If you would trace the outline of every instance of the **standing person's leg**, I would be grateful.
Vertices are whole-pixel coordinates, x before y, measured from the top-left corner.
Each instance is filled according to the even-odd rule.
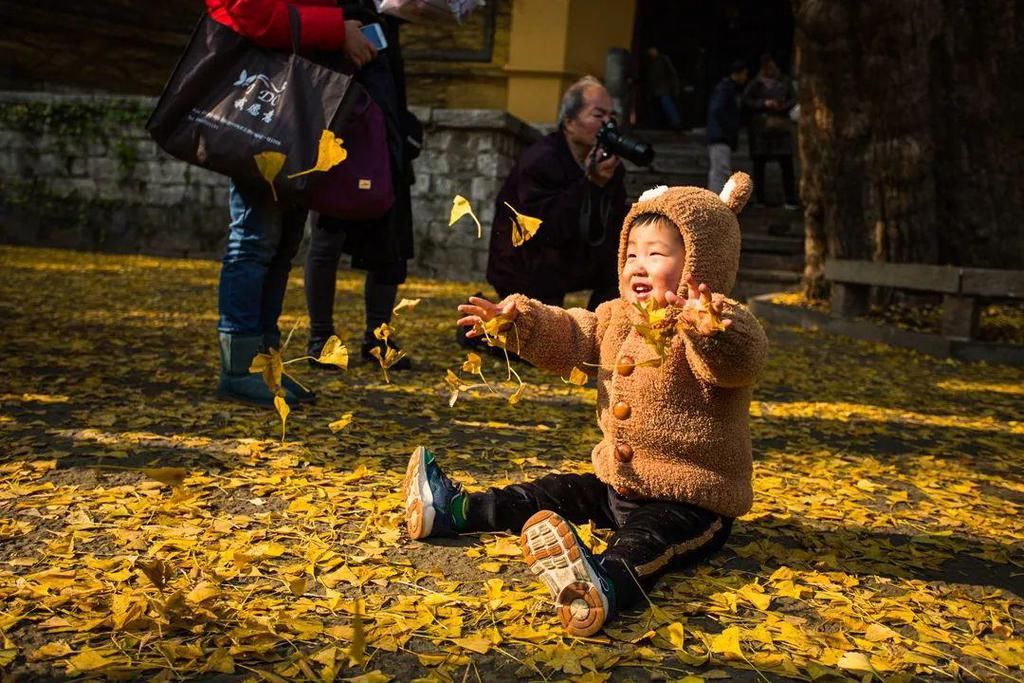
[[[607,487],[592,474],[548,475],[537,480],[502,488],[493,488],[481,493],[466,493],[459,482],[454,482],[443,472],[433,453],[419,446],[410,457],[403,485],[403,496],[406,502],[406,522],[409,535],[414,539],[454,535],[459,533],[504,530],[519,531],[525,521],[540,510],[556,510],[567,518],[581,524],[592,520],[601,527],[613,524],[607,496]]]
[[[263,305],[267,275],[279,249],[284,227],[282,209],[264,188],[241,187],[232,181],[229,188],[230,227],[221,269],[218,295],[221,371],[218,392],[222,398],[272,406],[274,395],[259,374],[250,373],[249,368],[256,354],[264,344]],[[291,403],[296,403],[296,397],[285,388],[285,398]]]
[[[731,149],[727,143],[713,143],[708,146],[709,160],[708,189],[716,193],[720,193],[731,175]]]
[[[677,104],[674,97],[670,95],[662,95],[659,99],[660,108],[669,127],[674,131],[680,131],[682,128],[681,118]]]
[[[321,216],[317,221],[311,232],[311,238],[305,264],[305,290],[307,309],[310,320],[310,331],[307,349],[308,355],[318,357],[326,341],[335,334],[333,322],[333,313],[336,291],[337,271],[346,234],[344,224],[337,219]]]
[[[785,200],[786,208],[794,209],[799,207],[799,197],[796,186],[792,155],[779,155],[778,159],[781,171]]]
[[[376,339],[374,332],[380,325],[391,322],[393,309],[397,300],[398,286],[397,281],[404,278],[404,269],[402,273],[372,270],[367,272],[364,284],[364,298],[366,318],[366,325],[361,352],[363,359],[377,361],[370,353],[371,348],[380,347],[384,354],[383,342]],[[410,359],[406,356],[388,368],[395,370],[406,370],[412,367]],[[393,339],[388,339],[388,345],[393,348],[400,348]],[[394,268],[405,268],[404,262]]]
[[[261,323],[266,347],[281,348],[281,332],[278,325],[293,259],[297,253],[304,235],[304,228],[308,212],[304,209],[291,208],[281,211],[281,223],[282,231],[277,249],[268,265],[261,298]]]

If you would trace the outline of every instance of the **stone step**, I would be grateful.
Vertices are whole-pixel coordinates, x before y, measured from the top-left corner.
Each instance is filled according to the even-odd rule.
[[[803,256],[804,252],[804,241],[802,237],[790,236],[780,236],[765,234],[748,234],[744,233],[742,237],[742,249],[746,252],[768,253],[789,255],[796,254]]]

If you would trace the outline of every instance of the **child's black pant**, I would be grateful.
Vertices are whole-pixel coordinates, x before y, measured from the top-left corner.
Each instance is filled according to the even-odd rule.
[[[592,521],[597,527],[610,528],[615,532],[599,559],[615,587],[618,608],[626,608],[638,602],[642,596],[640,588],[648,592],[661,575],[702,559],[722,547],[731,532],[732,519],[689,504],[667,501],[626,499],[592,474],[551,474],[531,482],[470,494],[467,512],[468,531],[519,531],[530,516],[541,510],[552,510],[576,525]]]

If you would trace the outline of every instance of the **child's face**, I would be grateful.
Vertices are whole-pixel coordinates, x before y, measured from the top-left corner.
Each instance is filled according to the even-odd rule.
[[[629,235],[626,259],[620,278],[620,291],[624,292],[627,301],[634,303],[655,300],[661,306],[666,305],[665,292],[676,292],[683,272],[685,259],[685,245],[678,229],[666,221],[656,221],[634,226]]]

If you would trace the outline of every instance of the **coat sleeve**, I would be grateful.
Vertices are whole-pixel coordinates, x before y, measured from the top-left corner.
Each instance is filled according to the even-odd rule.
[[[724,311],[724,317],[732,320],[732,324],[727,330],[708,337],[703,336],[687,328],[683,328],[684,341],[688,363],[696,376],[707,383],[725,388],[738,388],[752,385],[762,369],[767,355],[767,337],[757,318],[745,307],[735,302],[728,302]]]
[[[599,362],[600,336],[607,327],[611,309],[607,303],[598,307],[597,312],[577,308],[567,309],[547,305],[520,294],[513,294],[501,303],[514,300],[518,315],[513,329],[508,332],[508,350],[516,353],[535,366],[567,378],[575,366],[591,375],[596,372],[596,366]]]
[[[284,0],[206,0],[207,8],[212,18],[230,27],[259,45],[267,48],[282,49],[291,47],[289,3]],[[334,6],[293,5],[298,12],[300,23],[300,48],[331,51],[341,49],[345,42],[344,14],[340,7]]]

